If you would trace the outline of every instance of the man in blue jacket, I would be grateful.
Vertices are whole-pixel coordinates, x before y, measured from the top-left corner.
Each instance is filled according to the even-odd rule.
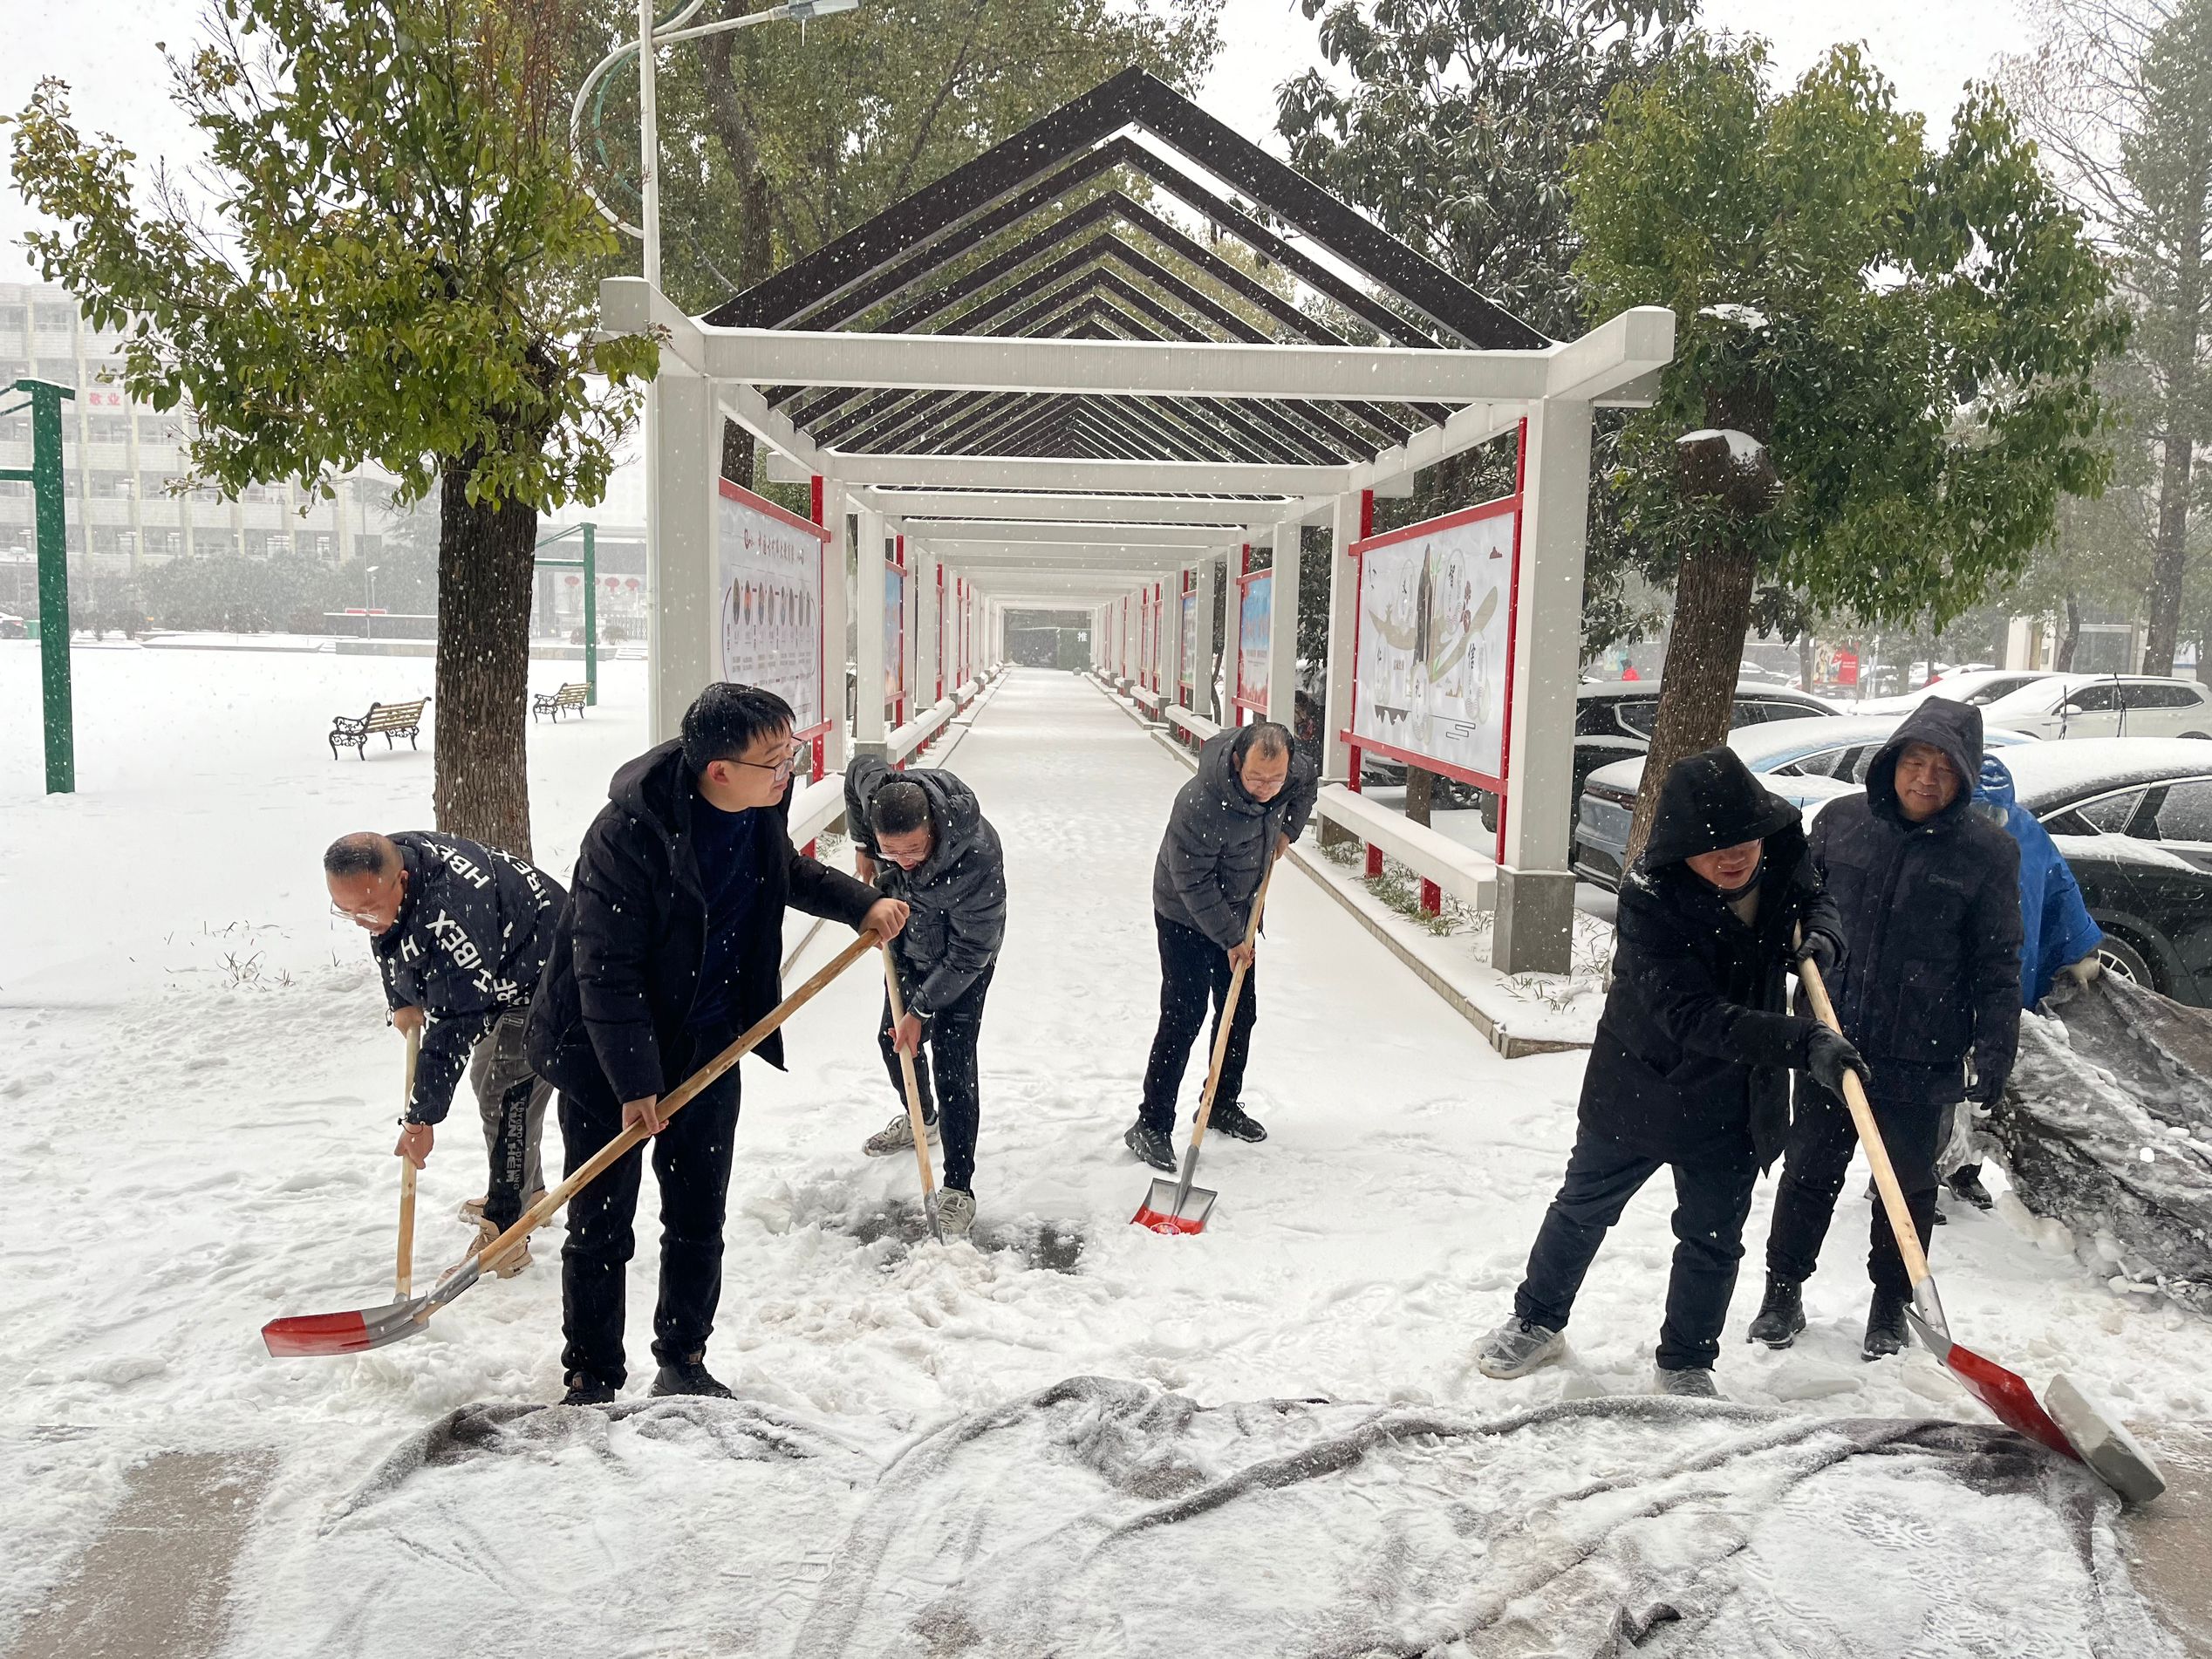
[[[2023,927],[2021,975],[2023,1008],[2032,1011],[2048,994],[2061,973],[2086,984],[2099,972],[2099,949],[2105,937],[2089,912],[2070,867],[2048,833],[2029,811],[2016,803],[2012,775],[1994,754],[1984,757],[1974,795],[1977,808],[2005,830],[2019,849],[2019,887]],[[1980,1209],[1990,1209],[1993,1201],[1980,1179],[1982,1165],[1977,1162],[1953,1168],[1945,1178],[1952,1194]]]

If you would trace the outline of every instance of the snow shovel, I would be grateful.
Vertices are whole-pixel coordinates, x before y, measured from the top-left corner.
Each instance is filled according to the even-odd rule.
[[[643,1124],[633,1124],[621,1132],[559,1185],[544,1194],[509,1228],[445,1274],[430,1293],[371,1308],[278,1318],[262,1328],[264,1342],[271,1357],[338,1355],[379,1348],[420,1334],[430,1316],[465,1292],[580,1191],[646,1137]],[[659,1114],[665,1122],[755,1048],[864,952],[881,941],[870,929],[861,933],[833,959],[659,1103]]]
[[[918,1161],[925,1213],[933,1238],[941,1246],[945,1242],[939,1212],[935,1185],[926,1142],[926,1127],[920,1106],[915,1057],[901,1051],[899,1055],[909,1119]],[[886,986],[894,1030],[905,1017],[905,1003],[891,946],[887,943],[882,948]]]
[[[417,1171],[414,1162],[402,1155],[400,1205],[395,1277],[395,1297],[403,1301],[411,1295]],[[419,1027],[406,1033],[402,1109],[404,1114],[411,1103],[420,1047],[420,1031]]]
[[[1177,1183],[1156,1178],[1131,1223],[1159,1232],[1171,1234],[1193,1234],[1202,1232],[1219,1192],[1192,1186],[1200,1149],[1214,1102],[1247,966],[1235,968],[1222,1007],[1205,1090]],[[1255,941],[1275,861],[1271,860],[1253,901],[1244,942],[1249,946]]]
[[[1913,1304],[1906,1317],[1923,1344],[2002,1423],[2047,1448],[2086,1465],[2129,1503],[2147,1503],[2166,1487],[2155,1462],[2121,1425],[2104,1414],[2064,1376],[2056,1377],[2046,1395],[2052,1409],[2038,1402],[2023,1377],[1953,1341],[1937,1289],[1860,1077],[1848,1072],[1843,1078],[1845,1102],[1867,1157],[1911,1287]],[[1840,1027],[1817,965],[1807,958],[1797,964],[1800,982],[1820,1022],[1840,1035]]]

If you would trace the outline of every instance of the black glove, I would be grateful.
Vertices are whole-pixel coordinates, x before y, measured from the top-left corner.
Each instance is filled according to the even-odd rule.
[[[1843,1082],[1846,1072],[1856,1072],[1863,1083],[1870,1081],[1870,1072],[1860,1053],[1850,1042],[1822,1023],[1813,1027],[1807,1036],[1806,1069],[1821,1087],[1840,1098],[1843,1093]]]
[[[1823,932],[1814,932],[1804,936],[1794,959],[1799,962],[1811,961],[1826,984],[1832,979],[1839,955],[1837,942],[1832,936]]]
[[[1986,1081],[1978,1078],[1973,1086],[1967,1090],[1966,1097],[1975,1106],[1984,1111],[1991,1110],[2003,1097],[2007,1080],[2005,1076],[2000,1075]]]

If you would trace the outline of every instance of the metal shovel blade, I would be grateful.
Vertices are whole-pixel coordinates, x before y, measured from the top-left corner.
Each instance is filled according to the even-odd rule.
[[[1202,1232],[1219,1194],[1215,1191],[1191,1186],[1185,1191],[1177,1180],[1154,1179],[1145,1201],[1132,1219],[1133,1224],[1165,1234],[1194,1234]]]
[[[1931,1275],[1914,1287],[1915,1306],[1905,1312],[1908,1323],[1933,1355],[2004,1425],[2052,1451],[2080,1463],[2086,1460],[2041,1404],[2024,1379],[2006,1368],[1953,1342]]]
[[[402,1341],[420,1332],[434,1298],[423,1295],[362,1310],[278,1318],[267,1323],[261,1333],[271,1357],[323,1356],[364,1351]]]

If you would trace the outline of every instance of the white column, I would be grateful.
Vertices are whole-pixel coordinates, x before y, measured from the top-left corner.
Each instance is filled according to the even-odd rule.
[[[1198,563],[1197,596],[1198,625],[1197,657],[1193,667],[1195,712],[1202,717],[1219,721],[1221,713],[1216,702],[1214,686],[1215,657],[1213,645],[1213,618],[1217,598],[1219,556],[1210,553]]]
[[[858,509],[855,552],[857,622],[856,693],[853,744],[855,754],[880,753],[885,738],[884,686],[886,650],[884,611],[886,596],[884,523],[882,514],[864,507]]]
[[[1241,578],[1246,555],[1243,543],[1230,547],[1225,564],[1224,611],[1223,680],[1223,704],[1220,720],[1224,725],[1234,726],[1242,724],[1242,712],[1237,704],[1241,638]]]
[[[1503,973],[1568,971],[1574,885],[1568,861],[1575,803],[1572,798],[1574,700],[1580,657],[1580,609],[1587,536],[1592,406],[1586,402],[1546,399],[1530,411],[1512,677],[1505,832],[1492,961]]]
[[[1273,539],[1273,576],[1270,584],[1270,644],[1268,656],[1268,719],[1295,730],[1295,706],[1298,616],[1301,547],[1301,525],[1294,521],[1276,525]]]
[[[716,612],[714,534],[720,420],[710,381],[697,377],[668,374],[653,383],[657,417],[651,430],[647,505],[648,585],[655,599],[647,625],[651,667],[649,735],[657,743],[679,735],[682,716],[703,687],[720,675],[714,643]]]
[[[822,481],[824,525],[832,534],[824,549],[824,575],[822,611],[823,650],[824,694],[831,724],[824,754],[826,769],[842,771],[847,761],[851,734],[846,715],[844,696],[848,617],[846,571],[850,562],[845,497],[836,480],[825,476]]]
[[[1361,534],[1363,503],[1361,495],[1348,494],[1335,497],[1331,522],[1329,609],[1324,675],[1324,708],[1321,750],[1323,782],[1343,782],[1350,779],[1351,751],[1340,734],[1351,727],[1353,718],[1353,679],[1358,606],[1358,563],[1349,550]]]

